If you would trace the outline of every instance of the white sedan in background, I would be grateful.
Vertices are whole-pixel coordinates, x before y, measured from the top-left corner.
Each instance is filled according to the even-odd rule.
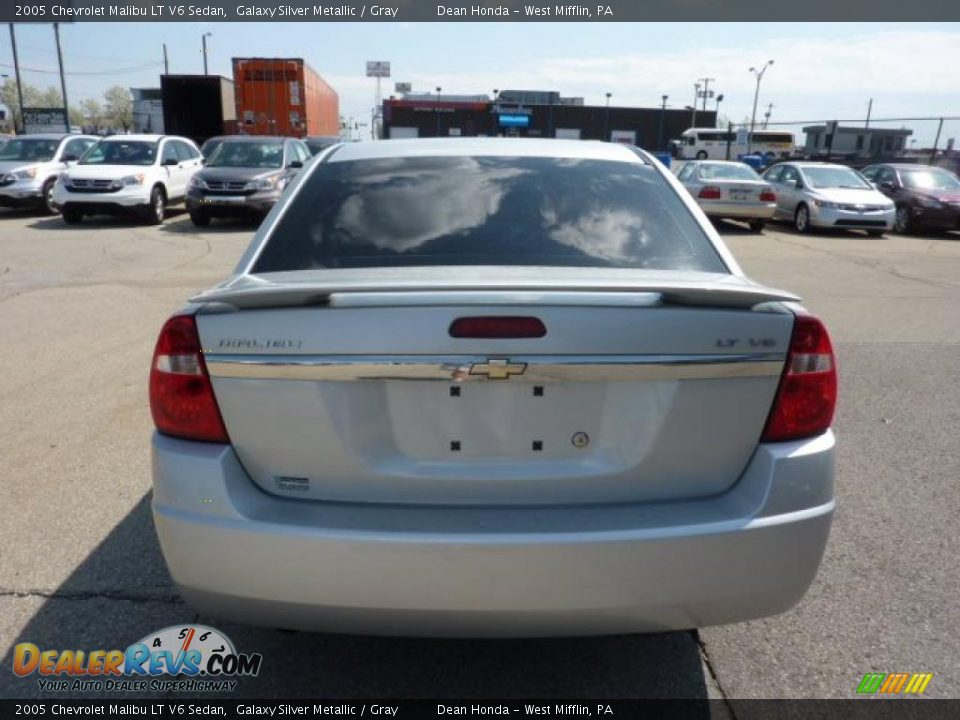
[[[750,167],[743,163],[727,161],[692,161],[684,164],[678,173],[678,178],[700,207],[712,219],[729,219],[747,222],[753,232],[760,232],[767,221],[773,217],[776,206],[776,196],[770,185],[765,181]]]

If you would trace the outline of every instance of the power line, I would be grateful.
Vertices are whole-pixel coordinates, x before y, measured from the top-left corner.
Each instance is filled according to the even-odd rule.
[[[141,65],[102,71],[76,71],[64,73],[67,75],[74,76],[98,76],[118,74],[138,72],[148,69],[162,66],[163,62],[154,62]],[[59,74],[58,70],[43,69],[31,67],[21,66],[21,71],[31,72],[43,74]],[[13,65],[5,63],[0,63],[0,67],[12,68]]]
[[[71,57],[77,57],[107,62],[123,62],[122,58],[93,55],[88,54],[71,50],[70,53]],[[43,46],[30,44],[18,43],[18,47],[39,51],[45,53],[49,53],[49,48]]]

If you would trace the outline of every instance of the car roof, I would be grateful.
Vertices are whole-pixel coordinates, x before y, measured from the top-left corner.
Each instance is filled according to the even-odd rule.
[[[116,134],[103,137],[102,141],[143,141],[154,142],[162,139],[168,136],[157,134]]]
[[[165,139],[173,139],[187,142],[193,144],[193,141],[188,138],[181,136],[158,134],[116,134],[103,137],[101,141],[117,142],[121,141],[142,142],[156,142]]]
[[[61,140],[68,137],[81,135],[77,133],[29,133],[27,134],[22,134],[11,136],[6,139],[34,139],[57,140]]]
[[[878,163],[874,166],[883,167],[889,167],[898,170],[940,170],[950,172],[949,169],[930,165],[915,163]]]
[[[838,168],[851,169],[849,166],[837,163],[833,163],[810,161],[790,161],[777,164],[782,165],[789,165],[801,168],[834,167]]]
[[[630,146],[602,141],[547,139],[470,137],[466,138],[431,138],[373,141],[344,144],[329,157],[328,162],[409,157],[444,157],[491,156],[586,159],[644,163],[644,159],[633,151]]]
[[[230,135],[218,136],[214,138],[211,138],[207,141],[215,139],[224,142],[229,141],[236,142],[282,141],[295,139],[282,136],[268,135],[241,135]]]
[[[726,160],[708,160],[695,160],[685,161],[684,164],[703,165],[707,164],[720,165],[732,165],[748,167],[750,166],[740,161]]]

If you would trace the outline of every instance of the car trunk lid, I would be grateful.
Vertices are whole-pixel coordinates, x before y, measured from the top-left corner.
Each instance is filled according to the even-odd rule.
[[[295,279],[238,281],[207,294],[197,322],[216,397],[233,446],[252,479],[267,492],[304,499],[376,503],[541,505],[683,499],[721,493],[736,481],[755,449],[774,398],[790,338],[794,316],[772,301],[796,298],[731,276],[652,278],[630,283],[601,271],[580,284],[554,278],[512,287],[502,278],[483,282],[449,278],[431,287],[382,274],[376,288],[346,277],[335,283]],[[540,337],[453,337],[449,329],[459,318],[535,318],[547,331]]]

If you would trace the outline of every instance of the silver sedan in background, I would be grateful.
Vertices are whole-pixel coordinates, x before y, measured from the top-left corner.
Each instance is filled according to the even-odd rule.
[[[678,178],[704,212],[712,219],[730,219],[747,222],[753,232],[760,232],[768,220],[772,218],[776,207],[776,197],[771,187],[750,167],[744,163],[727,161],[693,161],[685,164],[678,172]]]
[[[840,229],[863,229],[870,235],[879,237],[892,228],[895,217],[895,205],[860,174],[847,166],[818,162],[788,162],[773,166],[765,172],[764,177],[774,187],[777,197],[776,219],[792,222],[797,232],[806,233],[817,227]]]

